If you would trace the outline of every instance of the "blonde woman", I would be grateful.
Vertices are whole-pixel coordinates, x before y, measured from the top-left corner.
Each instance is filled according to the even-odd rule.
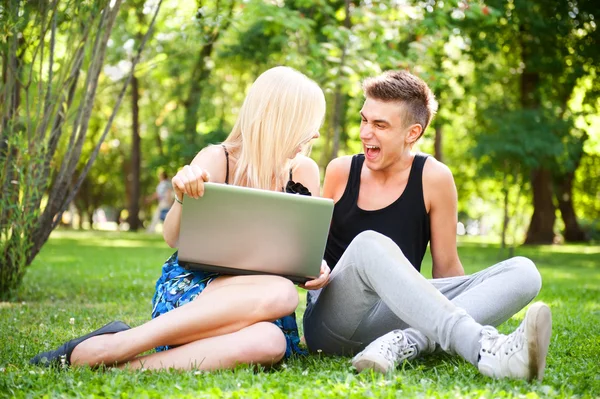
[[[298,303],[298,294],[293,284],[285,278],[274,276],[224,276],[213,273],[191,272],[178,265],[177,252],[165,262],[153,299],[152,320],[133,329],[121,322],[113,322],[90,334],[70,341],[54,351],[39,354],[30,361],[35,364],[65,364],[94,366],[102,364],[122,367],[156,369],[168,368],[209,370],[230,368],[240,364],[257,364],[269,366],[300,350],[294,311]],[[272,190],[284,190],[291,187],[318,195],[320,191],[318,166],[307,155],[309,143],[320,135],[318,131],[324,117],[325,101],[323,93],[316,83],[291,68],[277,67],[264,72],[253,84],[242,106],[236,123],[228,138],[220,145],[210,146],[202,150],[189,165],[184,166],[172,179],[176,201],[164,221],[164,240],[172,247],[177,247],[183,196],[202,197],[206,181]],[[319,289],[328,282],[329,269],[324,262],[319,278],[306,283],[306,289]],[[155,347],[156,353],[139,355]]]

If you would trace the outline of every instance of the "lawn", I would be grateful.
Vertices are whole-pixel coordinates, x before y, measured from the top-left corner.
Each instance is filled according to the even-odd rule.
[[[392,375],[355,374],[348,359],[315,355],[286,361],[274,370],[257,371],[249,367],[240,367],[234,371],[205,372],[92,370],[83,368],[60,371],[29,366],[28,359],[40,351],[53,348],[67,339],[87,333],[111,320],[121,319],[132,325],[141,324],[149,318],[151,295],[163,261],[172,252],[158,236],[128,233],[57,231],[28,270],[23,284],[13,301],[0,303],[0,397],[119,397],[126,398],[149,397],[304,397],[374,397],[505,398],[600,397],[600,246],[562,246],[518,248],[515,254],[527,256],[535,261],[543,275],[544,286],[539,298],[552,306],[554,327],[545,380],[541,382],[494,380],[481,376],[473,366],[455,357],[441,354],[405,364]],[[496,263],[501,253],[497,245],[461,241],[459,253],[468,274]],[[501,331],[510,332],[518,325],[525,312],[521,312],[501,327]],[[297,313],[299,321],[304,309],[304,293],[299,289],[302,302]],[[430,262],[427,254],[424,275],[430,274]]]

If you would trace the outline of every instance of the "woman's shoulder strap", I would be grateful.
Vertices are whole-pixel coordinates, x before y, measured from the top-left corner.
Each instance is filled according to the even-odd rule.
[[[225,184],[229,184],[229,154],[227,149],[225,145],[223,144],[221,144],[222,147],[224,151],[226,159],[226,171]]]

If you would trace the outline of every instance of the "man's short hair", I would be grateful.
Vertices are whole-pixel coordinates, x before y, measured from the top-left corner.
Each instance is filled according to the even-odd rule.
[[[377,100],[387,102],[397,102],[401,104],[403,109],[403,113],[402,117],[405,127],[417,123],[422,126],[422,134],[431,121],[437,110],[438,104],[432,91],[424,81],[407,71],[402,70],[398,71],[388,71],[379,76],[366,79],[363,83],[363,90],[366,97]]]

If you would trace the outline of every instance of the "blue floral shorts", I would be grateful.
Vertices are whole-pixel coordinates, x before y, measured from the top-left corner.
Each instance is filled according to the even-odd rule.
[[[169,311],[193,301],[206,287],[212,281],[221,274],[187,270],[178,264],[178,257],[176,251],[165,263],[162,268],[162,274],[156,284],[155,293],[152,300],[152,318],[155,318]],[[306,354],[307,352],[299,346],[299,337],[295,315],[295,312],[290,315],[276,320],[273,323],[281,329],[286,339],[286,349],[285,358],[289,357],[293,354]],[[157,352],[170,349],[169,345],[156,348]]]

